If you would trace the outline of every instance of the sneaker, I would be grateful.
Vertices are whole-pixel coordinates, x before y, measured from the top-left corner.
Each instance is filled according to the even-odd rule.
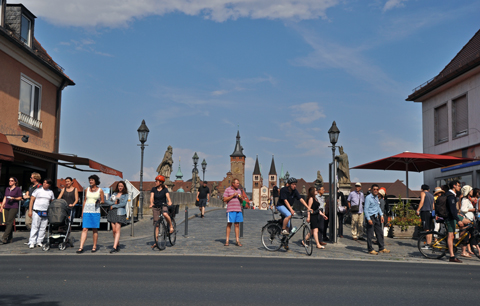
[[[36,243],[38,244],[35,246],[39,247],[43,247],[44,246],[40,243]]]
[[[390,253],[390,250],[385,249],[379,250],[378,254],[379,253],[386,253],[384,254],[389,253]]]
[[[35,247],[35,245],[34,244],[30,244],[29,247],[30,249],[34,249]]]
[[[289,235],[289,234],[288,230],[284,229],[283,229],[281,233],[283,234],[281,235]]]
[[[431,250],[432,248],[428,245],[426,245],[421,248],[422,249],[427,250]]]
[[[371,251],[367,253],[370,253],[368,254],[374,255],[378,255],[378,252],[374,250]]]

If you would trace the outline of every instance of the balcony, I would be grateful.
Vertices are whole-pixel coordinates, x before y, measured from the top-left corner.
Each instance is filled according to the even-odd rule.
[[[42,129],[42,121],[36,119],[28,115],[21,112],[19,112],[18,115],[18,120],[19,124],[28,128],[38,131]]]

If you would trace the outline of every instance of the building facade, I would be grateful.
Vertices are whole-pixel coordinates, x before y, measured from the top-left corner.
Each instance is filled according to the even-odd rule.
[[[436,77],[416,88],[406,101],[422,102],[422,117],[423,149],[424,153],[449,155],[450,156],[480,159],[480,122],[479,118],[480,112],[480,30],[471,39]],[[480,161],[467,163],[445,168],[440,168],[424,172],[424,182],[431,186],[441,186],[456,178],[464,185],[475,187],[480,187]]]

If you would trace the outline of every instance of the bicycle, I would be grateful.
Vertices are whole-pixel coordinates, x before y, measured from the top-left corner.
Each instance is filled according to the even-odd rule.
[[[171,234],[169,230],[168,225],[162,212],[154,226],[154,238],[156,247],[160,250],[165,250],[167,242],[166,243],[167,236],[171,246],[174,246],[176,242],[176,234],[177,230],[176,227],[175,216],[178,212],[179,208],[179,205],[170,205],[172,206],[167,206],[169,215],[171,219],[172,226],[174,230]]]
[[[444,234],[446,231],[445,225],[443,223],[443,232],[430,231],[428,232],[422,232],[418,240],[418,248],[421,254],[425,257],[431,259],[438,259],[443,258],[448,250],[448,242],[447,244],[448,235]],[[469,233],[470,235],[469,229],[475,226],[472,222],[465,227],[458,231],[465,231],[465,233],[460,236],[458,240],[454,238],[454,253],[457,253],[458,247],[464,239],[468,239]],[[472,250],[476,256],[480,259],[479,245],[475,246],[472,245]],[[477,242],[479,241],[480,235],[477,229],[474,228],[473,235],[477,238]],[[428,240],[432,242],[429,245],[427,242]]]
[[[288,244],[295,234],[299,232],[303,227],[303,232],[302,243],[305,248],[306,254],[309,256],[313,253],[313,235],[309,225],[306,221],[307,216],[297,217],[292,216],[292,219],[302,219],[302,225],[294,232],[292,231],[288,236],[282,234],[282,226],[284,218],[276,219],[272,209],[273,220],[267,221],[266,225],[262,227],[261,237],[262,243],[266,250],[271,251],[278,251],[283,245],[287,251],[289,249]]]

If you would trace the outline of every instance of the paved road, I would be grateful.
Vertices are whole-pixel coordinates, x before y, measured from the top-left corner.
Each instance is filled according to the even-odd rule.
[[[327,305],[409,305],[454,304],[458,303],[475,305],[478,301],[478,267],[462,265],[424,264],[415,263],[300,259],[185,256],[134,256],[130,255],[116,256],[1,256],[1,268],[0,305],[151,305],[155,304],[170,305],[306,305],[320,304]]]
[[[78,229],[72,234],[76,241],[75,248],[69,248],[63,252],[53,248],[48,252],[43,252],[39,247],[32,250],[28,249],[23,243],[28,240],[28,232],[20,231],[14,233],[14,243],[6,245],[0,245],[0,255],[66,255],[81,256],[102,255],[115,256],[123,254],[152,255],[193,255],[226,256],[295,258],[307,258],[303,247],[299,244],[300,232],[290,245],[291,249],[289,252],[282,250],[275,252],[268,252],[263,247],[260,239],[261,227],[273,216],[266,211],[250,210],[245,211],[243,247],[237,247],[233,244],[234,240],[233,229],[230,238],[231,243],[229,247],[224,247],[226,218],[224,209],[209,209],[204,220],[193,215],[199,211],[194,209],[190,210],[189,235],[184,237],[183,211],[176,217],[178,225],[177,243],[174,247],[169,246],[163,251],[152,251],[150,247],[153,243],[153,233],[151,216],[147,216],[135,225],[135,237],[130,237],[130,226],[122,227],[121,250],[119,254],[110,255],[109,251],[113,244],[112,232],[100,231],[99,236],[99,251],[93,254],[89,252],[92,246],[91,232],[85,246],[86,253],[80,255],[74,254],[79,245],[80,232]],[[366,241],[352,241],[350,234],[350,228],[346,226],[344,230],[345,238],[339,239],[338,245],[328,244],[324,250],[315,249],[311,258],[323,259],[362,260],[429,263],[442,263],[449,264],[447,258],[439,260],[429,260],[422,257],[417,248],[415,239],[386,239],[386,247],[392,251],[390,254],[381,254],[376,256],[368,255]],[[480,259],[475,257],[470,259],[464,259],[464,265],[480,265]],[[300,220],[295,220],[294,225],[299,225]]]

